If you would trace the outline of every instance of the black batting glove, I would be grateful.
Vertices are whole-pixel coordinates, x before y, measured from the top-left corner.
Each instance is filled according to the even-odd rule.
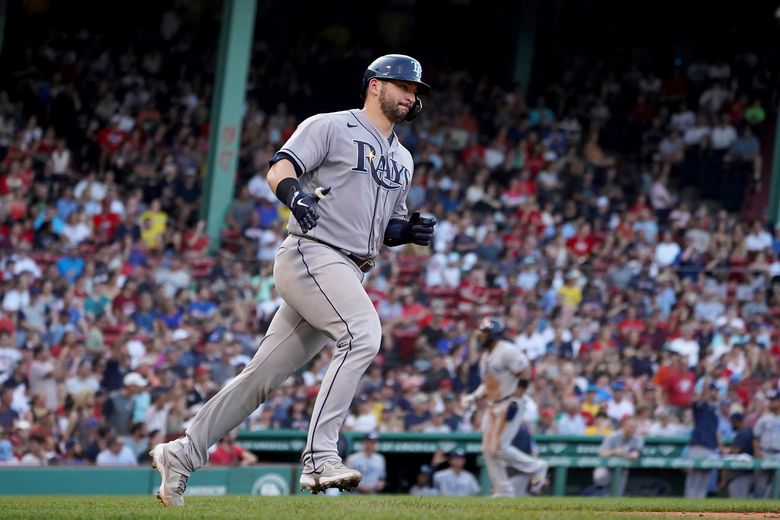
[[[319,216],[317,208],[319,200],[329,192],[331,188],[325,188],[320,191],[321,197],[316,194],[307,193],[299,189],[295,188],[290,190],[289,198],[287,204],[300,226],[303,234],[316,227]]]
[[[414,212],[408,221],[405,230],[405,238],[407,243],[413,243],[417,245],[426,246],[431,245],[434,232],[434,227],[438,221],[434,218],[430,217],[421,217],[419,212]]]

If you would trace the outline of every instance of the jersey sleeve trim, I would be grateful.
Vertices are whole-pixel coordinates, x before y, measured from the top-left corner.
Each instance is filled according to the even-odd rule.
[[[282,149],[275,154],[269,161],[269,165],[272,166],[276,163],[282,160],[288,160],[293,164],[297,177],[299,177],[305,173],[306,169],[301,160],[291,151],[287,149]]]

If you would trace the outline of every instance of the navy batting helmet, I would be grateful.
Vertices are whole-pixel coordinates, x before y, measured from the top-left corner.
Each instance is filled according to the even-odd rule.
[[[502,336],[505,331],[505,328],[502,322],[498,318],[492,317],[487,317],[482,319],[478,328],[479,331],[487,333],[489,337],[494,338],[498,338]]]
[[[383,80],[396,80],[413,82],[418,85],[418,94],[426,94],[430,92],[431,87],[422,81],[422,68],[419,62],[410,56],[398,54],[389,54],[375,59],[368,67],[364,74],[361,91],[361,99],[365,99],[365,93],[368,85],[371,79],[375,78]],[[422,103],[419,97],[416,97],[415,104],[409,111],[406,120],[411,121],[419,114],[422,109]]]

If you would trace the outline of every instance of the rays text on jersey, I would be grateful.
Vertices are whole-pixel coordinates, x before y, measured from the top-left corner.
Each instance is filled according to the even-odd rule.
[[[364,174],[370,173],[376,184],[385,189],[391,191],[400,189],[411,177],[409,170],[404,165],[400,164],[391,158],[387,158],[384,154],[378,154],[375,148],[369,143],[357,140],[352,140],[356,145],[356,161],[352,171]]]

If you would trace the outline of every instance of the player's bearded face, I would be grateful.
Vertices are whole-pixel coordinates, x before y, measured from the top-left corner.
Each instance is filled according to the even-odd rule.
[[[387,82],[380,82],[379,101],[380,108],[387,119],[393,123],[399,123],[404,121],[411,107],[404,98],[404,95],[399,95],[395,91],[400,91],[400,89],[392,88]]]

